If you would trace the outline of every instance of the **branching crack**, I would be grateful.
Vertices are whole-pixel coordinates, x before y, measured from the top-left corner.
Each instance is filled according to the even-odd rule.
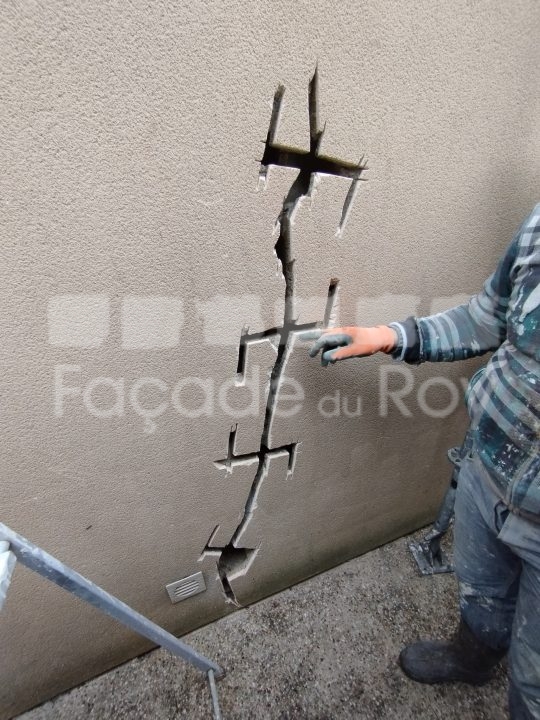
[[[257,505],[257,499],[260,488],[268,472],[270,459],[285,452],[289,455],[288,468],[294,464],[294,457],[296,452],[297,444],[293,443],[273,450],[266,448],[261,449],[258,468],[247,499],[242,520],[236,529],[231,540],[231,544],[236,547],[239,539],[250,520]]]
[[[214,462],[214,465],[219,469],[225,469],[228,473],[232,473],[234,466],[245,465],[249,465],[259,460],[259,452],[250,453],[241,455],[235,455],[235,446],[237,430],[237,424],[230,431],[226,458]]]
[[[317,175],[331,175],[351,179],[351,184],[345,200],[337,233],[342,234],[348,219],[359,181],[365,179],[360,176],[367,169],[363,156],[357,164],[319,154],[325,128],[320,129],[318,105],[319,89],[319,78],[317,68],[309,84],[308,101],[310,139],[308,151],[277,144],[275,140],[285,89],[281,84],[274,95],[272,114],[259,174],[260,181],[266,182],[270,166],[289,167],[300,171],[292,185],[284,201],[282,214],[290,210],[289,219],[291,220],[300,198],[311,195]]]
[[[320,326],[320,323],[315,322],[305,323],[296,323],[295,320],[280,327],[276,327],[257,333],[249,333],[246,329],[242,334],[240,338],[237,367],[236,381],[237,385],[241,385],[245,382],[245,377],[247,361],[248,347],[254,345],[267,341],[274,343],[279,348],[286,340],[290,333],[296,333],[314,329]],[[284,342],[281,338],[285,338]]]
[[[239,386],[245,382],[248,346],[267,341],[277,345],[277,355],[271,371],[265,414],[259,449],[255,452],[242,455],[235,455],[237,425],[230,430],[226,458],[214,462],[217,467],[231,474],[236,466],[257,463],[257,468],[245,505],[243,515],[229,542],[224,547],[215,547],[211,544],[220,526],[216,527],[202,553],[216,557],[218,573],[226,600],[239,605],[231,584],[232,580],[246,574],[260,548],[237,547],[257,507],[257,498],[262,484],[267,476],[271,458],[288,453],[288,476],[293,475],[298,445],[294,443],[276,448],[271,448],[271,432],[285,367],[293,345],[295,335],[304,331],[332,324],[339,283],[334,277],[330,282],[323,323],[298,324],[295,303],[295,261],[292,245],[292,231],[295,211],[302,199],[311,196],[318,175],[331,175],[352,179],[343,207],[337,234],[341,235],[347,221],[362,173],[366,168],[362,158],[357,164],[319,155],[325,128],[320,128],[318,104],[318,69],[309,82],[308,99],[309,131],[309,151],[304,151],[275,143],[285,89],[283,85],[279,85],[274,95],[271,117],[259,173],[260,182],[266,182],[270,166],[288,167],[300,170],[285,197],[276,224],[280,231],[274,248],[285,282],[285,300],[282,326],[251,334],[246,327],[242,330],[239,346],[236,381]]]

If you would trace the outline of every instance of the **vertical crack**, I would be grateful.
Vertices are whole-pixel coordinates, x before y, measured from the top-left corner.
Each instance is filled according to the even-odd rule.
[[[239,605],[230,581],[248,572],[259,548],[236,547],[256,508],[259,491],[267,475],[271,458],[286,451],[289,455],[287,476],[293,476],[298,444],[294,443],[278,448],[271,448],[271,431],[285,369],[295,335],[302,331],[319,327],[320,323],[297,324],[295,302],[296,292],[295,261],[292,243],[292,231],[295,212],[303,198],[311,196],[319,175],[332,175],[352,179],[344,204],[336,235],[341,235],[348,219],[361,175],[366,168],[362,158],[358,164],[319,155],[325,128],[319,125],[319,76],[316,68],[308,87],[309,150],[305,151],[277,144],[276,139],[285,89],[280,83],[274,95],[270,122],[259,172],[259,182],[266,183],[271,166],[291,167],[299,171],[283,201],[282,207],[276,222],[279,232],[274,251],[281,268],[285,284],[283,326],[252,334],[244,327],[240,339],[235,382],[240,386],[245,380],[248,348],[251,344],[268,340],[278,341],[276,359],[271,370],[263,427],[258,452],[242,455],[235,455],[237,425],[231,429],[227,447],[227,457],[215,462],[215,466],[232,474],[234,466],[257,462],[257,469],[245,505],[243,514],[229,542],[223,547],[212,547],[218,527],[212,534],[202,554],[217,556],[217,568],[226,600]],[[330,281],[323,323],[325,327],[331,325],[340,283],[333,277]]]
[[[247,329],[244,329],[240,338],[237,364],[236,379],[236,385],[243,385],[245,381],[245,377],[248,351],[249,346],[266,341],[279,340],[282,328],[271,328],[262,332],[250,334]]]
[[[289,207],[284,208],[289,196],[285,199],[284,207],[278,219],[279,229],[279,236],[274,248],[275,253],[280,264],[285,282],[285,291],[284,326],[291,323],[294,317],[294,286],[295,282],[294,271],[294,259],[292,255],[291,228],[291,217],[293,213],[297,202],[303,195],[299,195],[298,198],[291,198]]]
[[[271,370],[269,387],[263,429],[261,439],[261,448],[268,448],[270,444],[270,434],[277,404],[278,395],[283,373],[288,357],[290,353],[291,343],[289,339],[290,331],[288,331],[284,337],[282,336],[278,351],[276,360]]]
[[[325,328],[333,326],[335,322],[335,314],[339,289],[339,279],[335,278],[331,278],[329,286],[328,293],[323,322],[323,327]]]
[[[362,179],[359,174],[358,177],[353,178],[345,199],[339,224],[336,233],[336,237],[342,237],[346,225],[349,218],[353,203],[357,193],[358,188],[358,184]],[[366,165],[363,165],[364,158],[362,157],[359,162],[359,166],[362,166],[363,170],[368,169]]]
[[[236,377],[236,385],[242,385],[245,381],[246,364],[247,352],[247,328],[244,328],[241,335],[240,339],[238,355]]]
[[[235,531],[231,540],[232,545],[236,546],[238,540],[249,523],[257,506],[257,498],[262,484],[265,479],[269,469],[269,462],[272,457],[276,457],[285,451],[289,455],[288,469],[292,468],[296,451],[296,443],[294,443],[271,451],[267,448],[263,448],[260,453],[258,468],[246,502],[242,519]]]
[[[308,105],[309,119],[310,141],[310,152],[317,154],[319,149],[320,144],[324,130],[319,130],[319,98],[318,96],[319,84],[318,65],[309,83],[308,92]]]
[[[271,164],[267,155],[269,151],[274,145],[280,118],[282,104],[285,88],[283,85],[279,84],[273,98],[272,111],[269,127],[265,144],[265,152],[260,166],[259,177],[259,181],[263,183],[267,182],[269,168]]]

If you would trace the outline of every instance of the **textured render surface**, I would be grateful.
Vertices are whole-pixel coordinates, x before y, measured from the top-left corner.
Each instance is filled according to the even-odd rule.
[[[418,398],[436,409],[449,403],[441,384],[426,390],[425,381],[441,373],[458,389],[476,364],[415,370],[401,408],[389,401],[386,417],[380,413],[382,382],[399,389],[409,380],[378,358],[322,370],[295,341],[283,373],[301,384],[305,398],[296,415],[274,418],[267,447],[295,448],[293,472],[280,475],[281,455],[272,456],[257,488],[245,462],[225,470],[214,462],[228,457],[230,430],[236,428],[235,455],[261,453],[268,376],[279,350],[267,340],[248,348],[245,384],[237,375],[240,337],[282,324],[285,284],[273,251],[278,236],[274,227],[295,172],[272,167],[266,190],[257,192],[259,164],[278,82],[287,87],[276,141],[308,150],[307,87],[317,61],[320,75],[319,118],[327,123],[321,151],[351,162],[366,154],[370,164],[341,239],[334,236],[349,181],[326,177],[296,211],[292,235],[298,322],[321,322],[332,277],[340,280],[335,316],[343,323],[386,321],[413,311],[422,314],[478,289],[526,211],[538,200],[538,101],[530,90],[538,73],[537,2],[492,3],[461,0],[447,7],[421,1],[341,3],[338,12],[326,3],[192,3],[188,8],[161,2],[66,5],[59,0],[42,6],[32,2],[2,6],[1,73],[2,379],[2,521],[176,633],[184,632],[232,610],[216,568],[217,555],[204,547],[226,547],[238,530],[250,541],[249,570],[233,562],[230,586],[239,603],[252,602],[425,523],[434,514],[448,473],[444,451],[464,433],[465,415],[460,407],[448,417],[427,417]],[[7,717],[146,649],[144,642],[18,568],[0,622],[0,717]],[[163,586],[202,569],[209,590],[193,599],[171,606]],[[338,394],[339,411],[322,416],[318,402]],[[249,498],[261,501],[245,525]],[[295,403],[277,394],[278,406]],[[360,396],[362,413],[352,413]]]
[[[501,668],[492,682],[478,689],[461,684],[433,687],[413,683],[401,673],[396,660],[402,645],[422,637],[449,637],[456,621],[454,577],[419,578],[402,539],[347,563],[197,631],[187,638],[195,647],[220,660],[228,674],[218,685],[223,716],[228,720],[255,718],[280,720],[506,720],[507,715],[505,668]],[[22,716],[19,720],[97,720],[101,718],[175,720],[181,718],[207,720],[210,716],[209,693],[200,675],[158,650],[128,663]]]

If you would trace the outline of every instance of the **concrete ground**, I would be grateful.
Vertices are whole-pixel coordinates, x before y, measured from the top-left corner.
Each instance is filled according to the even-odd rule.
[[[403,644],[423,636],[445,637],[456,621],[454,576],[419,577],[403,538],[188,635],[185,640],[227,669],[227,677],[218,684],[223,720],[257,719],[280,720],[380,719],[397,720],[502,720],[507,717],[505,669],[501,668],[493,682],[479,689],[459,684],[434,687],[412,683],[401,672],[395,660]],[[202,675],[160,649],[136,659],[18,717],[22,720],[144,719],[155,720],[212,718],[208,689]]]

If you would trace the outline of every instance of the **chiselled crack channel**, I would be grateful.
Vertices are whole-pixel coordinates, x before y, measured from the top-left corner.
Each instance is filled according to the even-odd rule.
[[[279,85],[274,96],[271,117],[259,173],[260,180],[266,182],[270,166],[295,168],[299,171],[285,198],[276,223],[280,231],[274,248],[285,282],[285,300],[282,326],[251,334],[246,330],[242,332],[239,346],[236,381],[240,386],[245,378],[247,352],[249,345],[266,341],[276,343],[277,355],[271,370],[265,414],[259,450],[243,455],[235,455],[236,426],[230,432],[226,458],[214,462],[217,467],[232,473],[235,466],[257,463],[256,471],[245,505],[242,517],[229,542],[223,547],[214,547],[213,542],[219,526],[213,532],[202,554],[217,557],[217,567],[225,598],[230,602],[239,605],[230,581],[248,572],[259,548],[237,547],[257,505],[257,499],[261,486],[267,475],[271,458],[287,453],[289,458],[287,475],[293,474],[298,444],[294,443],[276,448],[271,448],[271,433],[284,371],[296,334],[321,326],[321,323],[297,324],[295,262],[292,239],[294,215],[302,199],[311,196],[318,175],[331,175],[351,179],[351,184],[344,203],[337,234],[341,235],[346,224],[362,173],[366,168],[362,160],[357,164],[319,155],[325,127],[320,127],[318,105],[318,72],[316,68],[308,88],[309,150],[305,151],[277,144],[276,138],[285,88]],[[331,278],[323,323],[323,327],[330,326],[338,292],[338,279]]]

